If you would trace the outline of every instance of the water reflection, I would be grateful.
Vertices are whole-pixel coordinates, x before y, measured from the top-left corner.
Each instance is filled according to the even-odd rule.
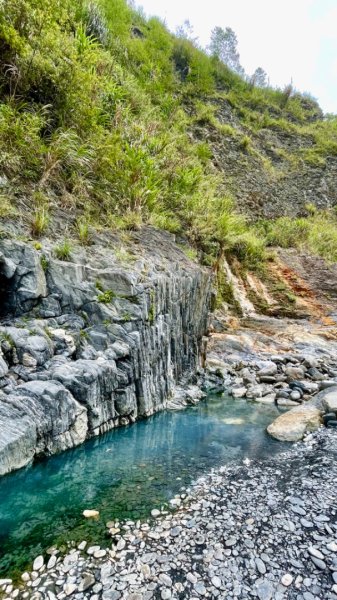
[[[106,520],[116,517],[141,517],[147,515],[150,508],[166,501],[184,485],[215,466],[248,457],[263,458],[286,447],[270,439],[265,433],[265,428],[278,414],[276,407],[249,403],[244,400],[234,400],[227,397],[214,396],[194,407],[181,412],[162,413],[128,428],[122,428],[90,441],[77,448],[0,479],[0,573],[12,568],[21,568],[42,549],[67,538],[104,541]],[[100,509],[100,521],[84,521],[82,511],[88,508]]]

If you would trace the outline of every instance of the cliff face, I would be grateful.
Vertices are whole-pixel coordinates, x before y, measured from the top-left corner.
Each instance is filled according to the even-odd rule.
[[[200,361],[202,338],[206,331],[211,285],[210,273],[189,260],[174,243],[172,236],[150,230],[134,235],[128,250],[115,248],[117,241],[105,234],[91,247],[74,251],[69,261],[56,260],[47,241],[40,250],[28,243],[6,239],[0,240],[0,309],[1,313],[0,402],[0,475],[25,465],[38,455],[49,454],[77,445],[88,438],[120,425],[124,425],[162,410],[180,378],[195,373]]]

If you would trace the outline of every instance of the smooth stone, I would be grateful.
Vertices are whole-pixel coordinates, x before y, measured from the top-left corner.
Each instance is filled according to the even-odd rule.
[[[166,574],[165,573],[161,573],[159,576],[159,581],[163,584],[168,587],[171,587],[172,585],[172,581],[171,577],[170,577]]]
[[[74,583],[66,583],[63,589],[66,596],[69,596],[73,594],[77,589],[77,585]]]
[[[197,582],[194,586],[194,590],[200,595],[205,595],[207,592],[205,587],[203,583],[201,582]]]
[[[303,519],[300,520],[301,524],[306,528],[310,528],[314,527],[314,523],[303,518]]]
[[[222,584],[220,577],[216,576],[213,576],[211,580],[212,585],[217,588],[220,588]]]
[[[291,574],[288,573],[284,575],[281,580],[282,585],[286,586],[284,587],[289,587],[293,581],[293,578]]]
[[[301,405],[277,417],[274,422],[267,427],[268,434],[281,441],[288,441],[293,442],[301,440],[307,432],[314,431],[319,428],[322,422],[321,416],[321,412],[318,408],[311,406]]]
[[[49,559],[47,565],[47,569],[51,569],[55,566],[57,561],[57,557],[54,555],[52,555]]]
[[[307,548],[310,555],[319,559],[323,560],[324,558],[324,556],[319,550],[312,546],[311,546]]]
[[[322,560],[313,556],[311,556],[311,559],[312,561],[319,569],[324,570],[326,567],[326,563]]]
[[[33,565],[33,570],[35,571],[39,571],[42,567],[44,564],[44,557],[41,555],[39,555],[39,556],[35,558]]]
[[[259,571],[260,575],[261,573],[262,575],[266,573],[266,568],[264,563],[259,557],[255,559],[255,563],[258,571]]]
[[[333,552],[337,552],[337,544],[336,542],[332,542],[328,544],[327,545],[327,549]]]
[[[88,509],[86,510],[84,510],[83,513],[82,513],[85,518],[94,518],[99,516],[99,512],[98,510]]]
[[[94,585],[96,580],[95,579],[94,575],[91,573],[83,573],[83,576],[81,581],[78,587],[78,592],[86,591],[86,590]]]
[[[272,584],[267,580],[265,580],[261,583],[257,584],[256,589],[256,590],[259,600],[271,600],[274,594],[274,588]]]

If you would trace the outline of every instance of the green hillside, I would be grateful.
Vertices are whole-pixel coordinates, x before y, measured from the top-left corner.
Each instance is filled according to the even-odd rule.
[[[271,178],[282,177],[265,153],[261,133],[268,131],[305,140],[295,148],[279,148],[279,157],[284,171],[302,166],[324,169],[330,156],[337,157],[337,117],[323,117],[318,105],[312,98],[295,93],[289,88],[282,90],[256,87],[235,74],[216,58],[210,57],[187,39],[172,35],[158,18],[146,19],[123,0],[102,0],[96,3],[82,0],[1,0],[0,10],[0,216],[4,227],[13,225],[32,237],[70,235],[84,244],[90,242],[90,228],[132,229],[148,223],[186,237],[208,265],[223,252],[229,250],[251,265],[259,264],[268,243],[273,243],[280,232],[267,223],[252,225],[253,214],[247,219],[244,208],[235,209],[235,180],[214,161],[214,144],[234,144],[249,175],[250,164],[255,164]],[[310,203],[304,234],[300,233],[288,243],[309,243],[313,223],[317,229],[317,218],[335,230],[334,214],[330,211],[317,214]],[[228,122],[220,116],[222,105],[230,106],[235,123]],[[282,233],[282,220],[277,225]]]

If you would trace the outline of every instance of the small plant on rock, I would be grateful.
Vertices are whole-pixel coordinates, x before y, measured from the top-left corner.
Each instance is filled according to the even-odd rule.
[[[49,266],[49,261],[47,257],[43,254],[40,258],[40,263],[42,268],[44,272],[46,272]]]
[[[101,293],[97,295],[98,302],[106,304],[112,303],[111,302],[115,296],[115,293],[111,290],[106,290],[106,291]]]
[[[83,218],[79,218],[77,222],[76,227],[78,236],[81,244],[84,245],[89,245],[90,243],[90,238],[89,225],[87,221]]]
[[[68,261],[70,261],[72,248],[70,243],[68,240],[64,240],[60,245],[55,247],[54,250],[55,255],[59,260]]]
[[[40,237],[44,233],[45,233],[49,225],[50,221],[50,217],[47,207],[37,207],[34,214],[31,225],[31,229],[32,235],[36,237]]]

